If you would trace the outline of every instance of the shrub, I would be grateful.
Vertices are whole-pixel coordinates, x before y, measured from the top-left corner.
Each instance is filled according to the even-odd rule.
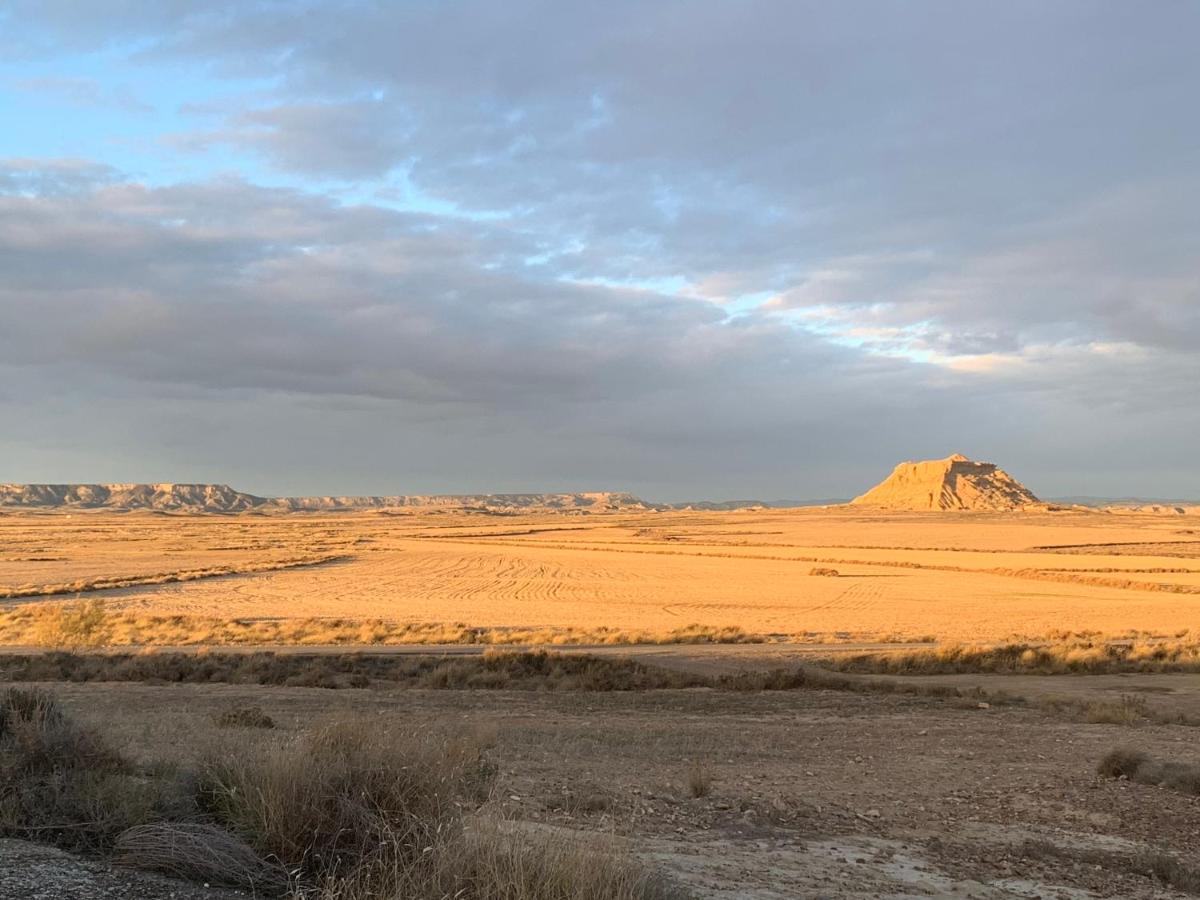
[[[1132,725],[1147,717],[1149,712],[1145,699],[1123,694],[1118,700],[1096,700],[1088,702],[1084,708],[1085,722],[1096,724],[1109,724]]]
[[[698,761],[693,761],[688,770],[687,777],[687,787],[689,795],[693,798],[700,798],[708,795],[711,791],[712,779],[706,768]]]
[[[265,860],[246,844],[222,828],[204,823],[160,822],[135,826],[121,833],[115,843],[115,860],[118,864],[175,877],[249,890],[258,895],[276,896],[285,892],[288,887],[287,873],[279,866]]]
[[[476,821],[425,855],[418,866],[377,872],[374,877],[340,886],[336,896],[345,900],[375,900],[380,897],[402,897],[413,900],[601,900],[674,900],[688,896],[667,882],[647,872],[616,844],[591,835],[586,841],[559,833],[485,819]]]
[[[94,731],[78,726],[64,714],[51,696],[42,692],[9,688],[0,698],[0,834],[41,840],[76,850],[108,850],[124,829],[156,819],[169,810],[176,813],[188,806],[180,786],[169,780],[141,777],[127,760],[110,748]]]
[[[107,644],[109,635],[108,618],[103,602],[99,597],[76,603],[56,603],[49,607],[36,621],[33,637],[38,645],[71,650],[99,647]]]
[[[243,706],[241,707],[233,707],[216,716],[215,721],[218,727],[234,727],[272,729],[276,727],[276,722],[259,706]]]
[[[201,790],[204,807],[219,821],[260,853],[279,860],[290,871],[306,879],[325,879],[356,870],[371,870],[382,861],[409,864],[435,843],[441,831],[450,828],[460,813],[456,801],[486,789],[486,772],[478,747],[421,733],[389,733],[359,724],[340,723],[280,745],[256,748],[248,753],[224,755],[206,765]]]
[[[1118,747],[1104,756],[1097,767],[1098,775],[1110,778],[1125,778],[1139,783],[1167,788],[1191,795],[1200,796],[1200,765],[1156,760],[1142,752]]]

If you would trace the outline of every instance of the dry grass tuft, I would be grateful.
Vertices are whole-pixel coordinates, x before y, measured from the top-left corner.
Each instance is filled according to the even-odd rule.
[[[1200,764],[1162,761],[1156,760],[1144,753],[1126,748],[1117,748],[1106,755],[1097,766],[1098,775],[1109,778],[1121,778],[1144,784],[1157,786],[1200,797]]]
[[[430,855],[416,872],[395,872],[381,880],[387,889],[379,893],[380,880],[346,896],[346,900],[372,900],[381,896],[431,900],[458,898],[465,900],[659,900],[683,900],[689,895],[654,875],[632,860],[625,847],[613,840],[591,835],[583,838],[561,832],[480,818]]]
[[[1020,642],[986,646],[951,644],[925,649],[833,656],[824,663],[840,671],[881,674],[918,675],[981,673],[1076,674],[1111,674],[1145,672],[1200,672],[1200,642],[1180,640],[1162,641],[1138,640],[1115,642],[1098,637],[1071,637],[1054,643],[1038,644]]]
[[[59,603],[48,605],[43,614],[36,618],[34,624],[34,638],[37,645],[69,650],[102,647],[108,643],[111,631],[103,601],[98,598],[74,603]]]
[[[251,728],[272,729],[276,727],[276,722],[259,706],[241,706],[231,708],[215,717],[215,722],[218,727],[228,728],[232,727],[243,728]]]
[[[1085,703],[1083,709],[1083,717],[1086,722],[1094,724],[1112,724],[1129,726],[1145,720],[1151,715],[1145,699],[1127,694],[1115,699],[1092,700]]]
[[[204,823],[160,822],[132,827],[118,836],[114,849],[117,864],[179,878],[249,890],[259,896],[277,896],[285,892],[289,886],[287,874],[281,867],[265,860],[246,844],[222,828]]]
[[[687,774],[686,786],[689,796],[696,799],[707,796],[711,792],[712,784],[712,776],[700,761],[694,761],[690,764]]]
[[[134,825],[144,824],[168,814],[186,814],[189,805],[179,785],[165,778],[146,778],[91,730],[78,726],[63,713],[51,695],[42,692],[10,688],[0,696],[0,835],[45,841],[73,850],[110,850],[119,834]]]
[[[1154,880],[1177,891],[1195,895],[1200,893],[1200,870],[1167,853],[1156,850],[1140,850],[1131,852],[1059,846],[1048,841],[1031,839],[1009,849],[1016,855],[1035,860],[1063,860],[1084,864],[1105,870],[1130,873]]]
[[[486,791],[488,771],[478,747],[423,732],[392,733],[359,723],[338,723],[283,744],[252,747],[239,754],[224,754],[205,765],[201,793],[203,806],[221,823],[263,855],[280,861],[290,871],[305,880],[320,882],[353,870],[370,871],[387,857],[388,864],[412,865],[461,814],[457,801]]]

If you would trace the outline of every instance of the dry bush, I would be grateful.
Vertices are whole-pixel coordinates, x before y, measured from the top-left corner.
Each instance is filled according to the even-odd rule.
[[[171,875],[247,889],[262,897],[294,889],[297,896],[335,900],[373,900],[402,897],[417,900],[664,900],[681,895],[653,878],[614,847],[588,845],[550,833],[506,829],[471,815],[487,799],[495,773],[477,741],[417,731],[391,732],[360,723],[340,723],[285,742],[267,740],[226,747],[189,782],[163,769],[139,773],[90,731],[76,726],[46,693],[11,688],[0,697],[0,834],[53,842],[75,850],[115,851],[119,862]]]
[[[311,618],[297,619],[229,619],[207,616],[173,615],[148,615],[131,611],[113,611],[106,615],[106,640],[111,645],[170,646],[223,645],[376,645],[399,646],[434,644],[561,646],[588,644],[622,645],[626,644],[765,643],[785,636],[752,634],[736,626],[706,626],[694,624],[664,632],[633,631],[606,627],[568,628],[473,627],[462,623],[409,623],[372,619]],[[46,618],[54,616],[51,604],[27,603],[0,611],[0,643],[15,645],[37,643]]]
[[[108,850],[123,830],[168,815],[183,815],[190,809],[182,786],[166,778],[146,778],[93,731],[77,725],[63,713],[51,696],[42,692],[10,688],[0,698],[0,834],[44,841],[79,850]]]
[[[701,798],[706,796],[711,792],[712,784],[712,778],[706,767],[698,761],[693,761],[688,768],[686,783],[688,795],[693,798]]]
[[[1144,699],[1128,695],[1123,695],[1119,698],[1086,701],[1083,708],[1083,717],[1086,722],[1096,724],[1132,725],[1147,718],[1149,714],[1148,707]]]
[[[49,603],[35,621],[32,635],[34,643],[43,646],[73,650],[99,647],[108,642],[111,631],[103,601],[98,598],[72,603]]]
[[[276,722],[259,706],[241,706],[228,709],[215,717],[216,726],[225,728],[230,727],[272,729],[276,727]]]
[[[1110,642],[1100,637],[1069,636],[1055,643],[1039,644],[1020,642],[988,646],[975,646],[954,644],[925,649],[834,656],[822,663],[841,671],[897,675],[982,673],[1081,674],[1111,674],[1141,672],[1200,672],[1200,643],[1179,641],[1150,641]]]
[[[1109,778],[1123,778],[1140,783],[1162,787],[1200,797],[1200,765],[1156,760],[1144,753],[1126,748],[1117,748],[1106,755],[1097,766],[1098,775]]]
[[[437,655],[417,656],[354,654],[198,653],[14,654],[0,657],[0,678],[12,681],[124,681],[162,683],[230,683],[332,688],[361,688],[375,681],[387,681],[411,687],[439,689],[485,689],[626,691],[703,686],[710,682],[705,677],[642,664],[632,659],[539,651],[503,651],[490,649],[478,656],[449,659]]]
[[[343,882],[328,894],[342,900],[377,900],[382,897],[412,900],[649,900],[684,900],[689,895],[643,868],[631,858],[626,849],[609,838],[593,835],[584,838],[542,828],[524,827],[480,817],[425,854],[417,866],[378,869],[367,877]]]
[[[279,860],[288,870],[306,880],[317,881],[371,870],[383,863],[410,866],[459,819],[463,797],[477,796],[488,787],[490,774],[478,746],[421,732],[391,733],[359,723],[338,723],[283,744],[253,747],[239,754],[225,754],[205,765],[201,790],[202,805],[220,823],[266,857]]]
[[[1059,846],[1048,841],[1031,839],[1008,848],[1008,852],[1015,856],[1039,860],[1062,860],[1083,864],[1100,869],[1132,874],[1151,879],[1177,891],[1190,894],[1200,894],[1200,870],[1163,851],[1145,849],[1126,852],[1114,850]]]
[[[132,827],[119,835],[114,846],[115,862],[125,866],[195,881],[250,890],[256,895],[277,896],[285,892],[289,886],[287,874],[281,867],[264,859],[246,844],[222,828],[206,823],[160,822]]]

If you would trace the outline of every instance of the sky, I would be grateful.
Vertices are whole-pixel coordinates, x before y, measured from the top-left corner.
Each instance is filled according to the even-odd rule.
[[[627,489],[649,499],[851,497],[882,478],[896,462],[961,453],[999,463],[1041,495],[1200,497],[1200,53],[1200,3],[1184,0],[813,2],[806,0],[443,0],[261,3],[250,0],[0,0],[0,423],[0,481],[220,481],[262,495]]]

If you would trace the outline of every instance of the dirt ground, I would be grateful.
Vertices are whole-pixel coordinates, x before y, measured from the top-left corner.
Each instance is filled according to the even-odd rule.
[[[138,758],[186,760],[215,750],[223,740],[274,740],[332,717],[370,717],[381,725],[415,722],[487,735],[500,773],[494,803],[523,825],[619,836],[650,864],[690,887],[700,898],[871,897],[1182,897],[1136,869],[1136,853],[1153,850],[1194,861],[1200,848],[1200,801],[1168,789],[1096,777],[1095,763],[1114,746],[1132,746],[1168,760],[1198,761],[1194,727],[1083,725],[1033,707],[979,706],[960,699],[818,691],[739,694],[702,690],[631,693],[536,693],[517,691],[328,690],[224,685],[60,684],[50,686],[76,715],[96,725]],[[233,705],[260,704],[281,726],[272,732],[215,730],[212,717]],[[712,782],[708,795],[694,798],[689,785],[694,767]]]
[[[251,619],[379,618],[408,623],[464,622],[470,626],[584,629],[600,627],[662,633],[693,624],[815,639],[922,639],[988,641],[1042,636],[1061,629],[1122,633],[1140,631],[1169,635],[1200,627],[1200,536],[1187,517],[1117,516],[1100,513],[956,514],[873,513],[852,507],[820,510],[765,510],[594,515],[349,514],[340,516],[171,516],[149,513],[11,514],[0,516],[0,592],[56,591],[64,599],[106,579],[167,582],[96,591],[114,610]],[[222,568],[267,568],[293,559],[334,555],[339,560],[320,565],[221,575]],[[209,569],[211,576],[169,584],[170,574]],[[812,568],[834,568],[839,577],[811,575]]]

